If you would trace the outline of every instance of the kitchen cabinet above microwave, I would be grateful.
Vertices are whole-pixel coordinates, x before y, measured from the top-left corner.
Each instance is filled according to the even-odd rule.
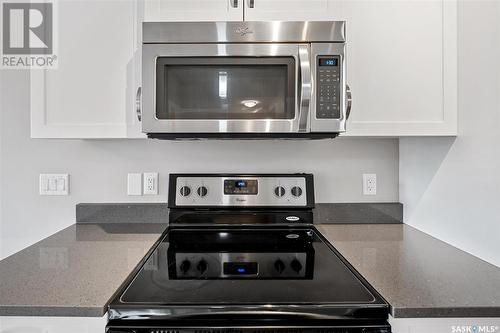
[[[31,70],[31,135],[35,138],[144,138],[135,110],[136,91],[141,81],[141,65],[140,50],[143,21],[222,21],[317,20],[346,21],[346,83],[350,85],[353,98],[352,111],[343,136],[440,136],[457,135],[457,4],[455,0],[409,1],[288,0],[253,0],[253,8],[248,8],[250,2],[239,0],[238,5],[242,12],[236,15],[232,8],[233,1],[227,0],[156,0],[138,1],[134,0],[114,1],[81,1],[59,2],[58,57],[60,66],[55,70]],[[91,23],[83,18],[89,15],[94,18]],[[108,20],[113,16],[113,24]]]

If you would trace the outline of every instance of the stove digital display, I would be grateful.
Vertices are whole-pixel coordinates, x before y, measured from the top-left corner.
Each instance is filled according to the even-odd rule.
[[[254,262],[225,262],[223,265],[223,271],[224,275],[257,275],[258,273],[258,263]]]
[[[238,188],[246,188],[247,186],[247,182],[244,180],[240,180],[235,182],[235,187]]]
[[[224,194],[229,195],[258,195],[258,183],[256,179],[225,179],[224,182]]]

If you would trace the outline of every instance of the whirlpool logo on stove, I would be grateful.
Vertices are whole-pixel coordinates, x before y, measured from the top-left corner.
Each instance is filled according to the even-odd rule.
[[[454,333],[491,333],[498,332],[499,330],[499,326],[493,325],[463,325],[459,326],[452,326],[451,328],[451,332]]]

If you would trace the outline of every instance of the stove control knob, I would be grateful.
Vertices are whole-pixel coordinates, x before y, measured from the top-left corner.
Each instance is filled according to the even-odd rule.
[[[189,270],[191,266],[191,262],[190,261],[186,259],[187,260],[182,261],[180,265],[180,269],[184,275],[185,274],[189,271]]]
[[[207,187],[203,186],[199,186],[197,190],[197,194],[201,197],[205,197],[207,195],[208,191]]]
[[[208,267],[208,265],[206,261],[202,259],[203,260],[200,260],[196,268],[197,268],[197,269],[200,273],[201,274],[205,273]]]
[[[285,194],[285,188],[282,186],[277,186],[274,190],[275,195],[278,197],[283,197]]]
[[[297,273],[299,273],[302,269],[303,266],[302,265],[299,260],[296,259],[292,260],[292,261],[290,265],[293,270]]]
[[[300,197],[302,194],[302,188],[298,186],[293,186],[295,187],[292,187],[291,191],[292,195],[296,197]]]
[[[274,266],[277,272],[280,274],[284,271],[285,267],[285,265],[283,261],[279,259],[275,262]]]
[[[185,197],[189,196],[191,192],[191,188],[188,186],[182,186],[180,189],[180,194]]]

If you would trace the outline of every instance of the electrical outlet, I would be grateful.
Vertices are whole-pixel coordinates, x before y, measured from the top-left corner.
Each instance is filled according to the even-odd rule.
[[[158,173],[144,173],[143,176],[143,193],[146,195],[157,195],[158,193]]]
[[[366,195],[376,195],[377,191],[377,178],[376,174],[363,174],[363,194]]]

